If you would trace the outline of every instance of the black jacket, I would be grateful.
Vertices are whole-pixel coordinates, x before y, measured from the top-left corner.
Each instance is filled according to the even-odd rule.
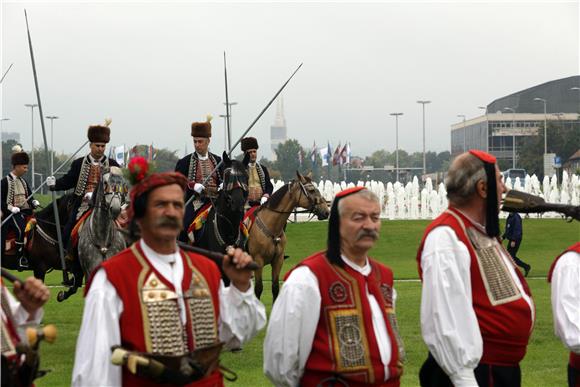
[[[3,219],[11,213],[8,209],[8,205],[13,203],[8,203],[8,178],[12,179],[12,176],[8,175],[1,179],[0,186],[0,197],[2,198],[1,202],[1,206],[2,216]],[[29,196],[31,197],[27,200],[31,210],[33,209],[32,201],[35,199],[31,196],[31,190],[29,186],[27,181],[21,176],[21,180],[23,180],[27,198]]]
[[[84,160],[88,158],[88,155],[77,159],[72,162],[70,168],[67,173],[63,176],[57,179],[53,191],[62,191],[76,188],[81,172],[82,165]],[[119,167],[119,165],[114,159],[108,158],[109,166]]]
[[[522,220],[520,215],[517,213],[510,213],[506,221],[506,228],[504,233],[503,238],[512,241],[518,241],[522,240],[523,234]]]
[[[178,161],[175,167],[175,171],[180,173],[185,176],[189,181],[189,167],[192,156],[196,159],[198,159],[197,152],[192,153],[187,155]],[[218,169],[217,173],[217,177],[218,185],[221,184],[223,175],[223,163]],[[213,158],[216,163],[216,165],[221,162],[221,158],[217,155],[216,155],[208,151],[208,156]],[[186,191],[185,200],[187,201],[195,192],[187,186]],[[200,181],[196,183],[201,183]]]

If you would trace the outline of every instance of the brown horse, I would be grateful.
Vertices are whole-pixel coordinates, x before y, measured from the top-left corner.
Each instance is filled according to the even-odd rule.
[[[272,264],[272,292],[274,301],[279,293],[279,277],[284,259],[284,252],[287,241],[284,231],[289,215],[293,212],[296,207],[302,207],[317,216],[319,220],[327,219],[329,215],[329,209],[327,203],[309,177],[302,176],[298,171],[296,178],[276,191],[269,200],[255,211],[255,219],[249,231],[247,246],[247,250],[261,268],[255,271],[255,294],[259,299],[263,290],[262,275],[262,269],[265,264]]]

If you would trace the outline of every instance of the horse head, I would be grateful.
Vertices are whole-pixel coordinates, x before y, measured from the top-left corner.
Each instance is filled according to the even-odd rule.
[[[223,187],[220,191],[218,199],[218,207],[225,208],[231,213],[243,213],[245,203],[248,196],[248,178],[247,165],[249,161],[249,155],[246,154],[243,161],[233,160],[229,158],[225,151],[223,154],[223,162],[224,166],[223,171]]]
[[[326,201],[317,188],[312,182],[310,175],[304,176],[297,171],[296,172],[296,179],[294,179],[292,185],[293,185],[292,190],[298,191],[298,206],[305,208],[312,212],[320,220],[328,219],[330,211]]]
[[[97,196],[101,191],[103,197],[102,206],[109,212],[114,220],[117,217],[121,211],[121,206],[125,203],[128,190],[128,186],[126,181],[123,176],[121,169],[117,167],[110,167],[110,170],[106,173],[102,174],[101,180],[97,190]],[[98,205],[98,199],[95,199],[95,205]]]

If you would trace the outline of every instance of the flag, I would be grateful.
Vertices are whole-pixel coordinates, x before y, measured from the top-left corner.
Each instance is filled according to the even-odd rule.
[[[137,147],[136,145],[132,147],[129,153],[129,159],[131,159],[137,156]]]
[[[112,157],[120,166],[124,166],[125,164],[125,147],[126,146],[122,145],[121,146],[113,147],[113,157]]]
[[[350,142],[347,143],[346,159],[346,163],[349,164],[351,163],[351,149]]]
[[[317,154],[316,142],[314,141],[310,156],[311,160],[313,166],[316,166],[316,152]]]
[[[299,149],[298,152],[298,157],[299,165],[302,166],[303,160],[303,153],[302,149]]]
[[[324,147],[319,150],[320,156],[322,161],[322,165],[323,167],[328,165],[328,147]]]
[[[339,144],[335,150],[333,155],[332,158],[332,165],[335,166],[339,164],[340,162],[340,157],[341,147],[340,142]]]
[[[154,149],[152,143],[148,148],[147,157],[148,161],[152,161],[153,159],[153,153]]]
[[[345,144],[340,152],[339,160],[340,164],[340,165],[347,164],[347,149],[348,145],[346,142]]]

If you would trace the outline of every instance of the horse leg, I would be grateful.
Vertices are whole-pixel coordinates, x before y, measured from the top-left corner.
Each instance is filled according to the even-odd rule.
[[[258,264],[259,268],[255,271],[255,282],[254,286],[255,294],[258,299],[260,299],[263,289],[262,272],[264,263],[263,258],[259,255],[255,255],[257,256],[253,256],[254,260]]]
[[[57,295],[57,302],[61,302],[67,299],[76,293],[78,288],[82,286],[83,280],[83,273],[82,269],[78,263],[74,264],[71,271],[73,275],[73,285],[64,291],[60,291]]]
[[[279,293],[279,277],[284,259],[283,249],[280,254],[273,259],[271,263],[272,273],[272,289],[273,301],[274,303]]]

